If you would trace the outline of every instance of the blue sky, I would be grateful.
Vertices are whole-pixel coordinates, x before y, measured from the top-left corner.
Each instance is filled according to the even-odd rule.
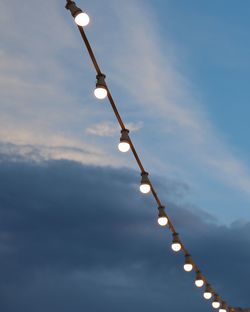
[[[87,0],[76,3],[90,14],[91,22],[86,31],[117,104],[146,168],[151,174],[152,180],[160,188],[159,194],[172,209],[174,205],[183,207],[213,226],[229,229],[239,226],[246,227],[250,219],[250,172],[248,123],[250,92],[248,86],[250,70],[248,33],[250,27],[249,14],[250,4],[246,1],[239,4],[234,1],[169,1],[109,0],[103,1]],[[24,6],[17,1],[3,0],[0,5],[0,86],[1,103],[0,126],[0,147],[3,163],[9,159],[14,166],[17,162],[39,166],[55,161],[78,162],[84,166],[99,166],[106,170],[122,170],[126,167],[134,173],[137,167],[131,154],[122,155],[116,150],[120,132],[107,101],[99,102],[93,96],[95,73],[72,19],[64,7],[65,3],[57,0],[48,5],[41,1],[26,1]],[[177,191],[170,192],[172,184],[179,186]],[[177,223],[179,217],[173,212]]]
[[[167,1],[127,1],[124,5],[121,1],[87,2],[83,3],[92,18],[87,32],[125,121],[132,132],[132,136],[149,171],[156,175],[180,180],[190,188],[185,201],[213,214],[221,222],[231,223],[236,219],[249,219],[249,196],[250,184],[248,152],[249,148],[247,132],[249,91],[247,87],[249,68],[247,35],[249,28],[247,12],[248,4],[244,3],[239,7],[233,2],[224,1],[210,4],[197,1],[192,3]],[[12,15],[3,0],[1,12],[2,42],[1,55],[3,104],[1,122],[2,141],[23,146],[20,150],[25,154],[25,145],[37,146],[41,157],[48,158],[80,160],[84,163],[136,167],[132,158],[118,154],[116,149],[119,133],[107,103],[99,103],[93,98],[92,93],[95,77],[93,69],[78,34],[61,3],[57,0],[49,11],[38,2],[22,7],[12,8]],[[96,154],[90,157],[81,150]],[[31,13],[34,9],[40,14],[35,15]],[[98,135],[103,129],[106,136]]]

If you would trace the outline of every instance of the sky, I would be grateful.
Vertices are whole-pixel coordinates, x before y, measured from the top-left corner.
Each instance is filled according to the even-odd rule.
[[[1,254],[0,309],[7,312],[21,311],[116,311],[159,311],[168,308],[172,311],[211,311],[210,305],[193,285],[194,275],[182,272],[183,257],[170,251],[171,234],[157,227],[157,208],[151,196],[144,196],[138,192],[140,173],[131,154],[120,154],[117,149],[120,131],[107,100],[99,101],[94,98],[95,72],[77,29],[63,1],[44,2],[27,0],[24,4],[16,0],[2,0],[0,4],[0,195],[0,250]],[[116,103],[144,165],[181,236],[201,270],[221,296],[233,306],[250,306],[248,285],[250,252],[248,247],[250,234],[250,146],[248,137],[250,92],[248,86],[250,70],[248,33],[250,28],[249,2],[222,1],[102,0],[85,0],[76,3],[91,16],[86,32]]]

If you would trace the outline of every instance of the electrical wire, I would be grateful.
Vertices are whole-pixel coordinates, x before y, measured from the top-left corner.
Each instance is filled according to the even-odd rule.
[[[97,61],[89,41],[82,26],[77,26],[81,36],[84,42],[91,60],[98,76],[103,74]],[[110,90],[106,84],[106,89],[108,93],[107,95],[111,106],[117,120],[122,130],[126,129],[125,125],[121,117],[114,100]],[[140,158],[132,141],[129,136],[129,143],[133,154],[140,170],[142,174],[146,172]],[[154,197],[158,207],[162,206],[161,201],[150,179],[149,178],[149,183],[153,197]],[[250,312],[250,309],[234,308],[226,304],[229,312]],[[166,212],[166,216],[168,219],[168,223],[167,225],[173,234],[177,232],[175,227],[171,221],[171,220]],[[181,245],[181,249],[185,256],[189,256],[190,254],[182,241],[179,239]],[[190,262],[191,262],[196,273],[201,271],[196,263],[190,257]],[[211,287],[211,292],[213,295],[217,295],[217,297],[221,303],[224,302],[215,290]],[[204,282],[204,285],[211,285],[202,273],[201,274],[202,278]],[[66,0],[68,3],[73,1],[71,0]]]

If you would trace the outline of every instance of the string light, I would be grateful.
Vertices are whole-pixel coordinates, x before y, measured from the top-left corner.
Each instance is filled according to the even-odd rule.
[[[101,99],[101,100],[106,98],[107,96],[107,89],[105,79],[106,76],[103,74],[98,74],[96,77],[97,81],[95,91],[94,89],[94,93],[96,97],[96,98]]]
[[[212,302],[212,307],[215,309],[219,309],[221,304],[219,299],[218,295],[215,294]]]
[[[178,252],[181,250],[181,244],[180,242],[178,233],[173,233],[173,239],[172,244],[171,246],[173,251]]]
[[[200,271],[197,271],[196,274],[195,285],[199,288],[200,288],[204,285],[204,281],[202,275]]]
[[[149,193],[151,189],[150,182],[148,178],[148,174],[147,172],[143,172],[142,174],[141,172],[141,178],[142,176],[141,180],[140,191],[145,194]]]
[[[168,219],[165,212],[165,207],[163,206],[159,206],[158,209],[159,210],[158,217],[158,224],[163,227],[167,225],[168,223]]]
[[[225,302],[223,301],[219,310],[219,312],[227,312],[227,307]]]
[[[121,152],[125,152],[124,153],[129,151],[130,149],[130,142],[129,137],[128,133],[129,135],[129,130],[125,129],[123,129],[122,131],[121,129],[121,134],[120,143],[118,144],[118,148]]]
[[[190,255],[185,255],[185,262],[183,267],[186,272],[191,272],[193,268],[193,265]]]
[[[212,297],[212,290],[210,285],[208,284],[207,283],[205,291],[203,295],[203,297],[207,300],[211,299]]]
[[[105,80],[105,75],[101,71],[89,42],[83,28],[82,27],[78,27],[79,31],[88,51],[90,57],[97,73],[97,79],[96,88],[94,92],[95,96],[99,99],[104,99],[108,96],[110,103],[122,131],[120,142],[118,147],[121,152],[126,152],[131,148],[136,161],[141,171],[141,180],[140,191],[143,193],[149,193],[151,190],[159,208],[158,223],[162,226],[169,225],[169,229],[172,231],[173,235],[172,249],[176,252],[182,250],[185,254],[185,259],[184,270],[189,272],[195,267],[196,275],[195,285],[198,287],[202,287],[206,282],[206,288],[203,295],[206,300],[211,299],[212,295],[214,292],[203,275],[202,275],[197,266],[191,259],[187,250],[184,245],[180,241],[174,226],[165,213],[164,207],[161,202],[152,184],[148,178],[148,173],[145,171],[141,161],[133,144],[129,137],[128,132],[119,113],[111,94],[107,87]],[[76,6],[75,1],[67,0],[66,8],[70,11],[78,26],[85,26],[89,23],[89,16]],[[213,308],[217,309],[220,308],[221,303],[218,295],[215,294],[212,303]],[[227,312],[227,306],[225,302],[223,303],[219,312]],[[235,309],[229,306],[228,311],[230,312],[243,311],[239,308]],[[250,310],[245,310],[246,312],[250,312]]]
[[[90,19],[87,13],[83,12],[81,9],[76,6],[75,2],[71,1],[68,1],[66,5],[66,9],[70,10],[71,13],[75,21],[78,26],[82,26],[83,27],[88,25],[90,20]]]

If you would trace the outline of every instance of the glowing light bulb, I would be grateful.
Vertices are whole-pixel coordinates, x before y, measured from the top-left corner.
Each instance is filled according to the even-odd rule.
[[[150,185],[146,184],[141,184],[140,187],[140,191],[145,194],[149,193],[151,189]]]
[[[173,233],[173,239],[171,247],[173,251],[177,252],[181,250],[181,244],[179,238],[178,233]]]
[[[208,292],[204,292],[204,294],[203,295],[206,300],[208,300],[212,298],[212,293]]]
[[[191,264],[184,264],[184,270],[187,272],[191,272],[193,268],[193,265]]]
[[[204,280],[203,279],[200,271],[199,270],[196,274],[196,276],[195,285],[200,288],[201,287],[204,285]]]
[[[168,220],[167,217],[159,217],[158,220],[158,224],[161,226],[166,226],[168,224]]]
[[[200,288],[201,287],[204,285],[204,281],[202,280],[196,280],[195,283],[196,286]]]
[[[142,176],[140,188],[140,191],[145,194],[149,193],[151,190],[150,182],[149,181],[148,177],[148,173],[144,172],[140,175]]]
[[[83,27],[88,25],[90,21],[90,19],[87,13],[83,12],[82,12],[78,14],[77,14],[75,18],[75,21],[78,26],[82,26]]]
[[[218,302],[212,302],[212,305],[214,309],[218,309],[220,307],[220,303]]]
[[[108,94],[106,85],[105,80],[105,76],[104,74],[100,74],[95,77],[97,78],[96,89],[95,88],[94,93],[96,97],[97,98],[101,100],[107,97],[107,93]]]
[[[94,92],[94,93],[96,97],[96,98],[101,99],[101,100],[106,98],[107,94],[107,90],[103,87],[97,87]]]
[[[74,1],[68,1],[66,5],[66,9],[70,10],[71,14],[75,20],[76,24],[79,26],[83,26],[83,27],[88,25],[90,20],[89,16],[79,8],[76,5]]]
[[[125,142],[120,142],[118,145],[118,147],[119,151],[124,152],[128,152],[130,148],[130,147],[129,143]]]
[[[208,300],[212,298],[212,290],[209,284],[207,284],[206,287],[205,292],[204,290],[203,297],[207,300]]]
[[[181,244],[179,243],[172,243],[172,250],[176,252],[180,251],[181,249]]]
[[[192,261],[190,255],[186,255],[185,258],[185,262],[184,267],[183,265],[185,271],[187,272],[191,272],[193,268],[193,266]]]
[[[218,309],[220,306],[221,305],[217,295],[215,295],[212,303],[212,307],[215,309]]]
[[[118,147],[119,151],[124,152],[128,152],[130,149],[130,142],[129,144],[130,140],[128,135],[129,131],[130,130],[125,129],[124,128],[121,132],[120,144],[119,142]]]
[[[161,207],[158,207],[159,212],[158,217],[158,224],[161,226],[166,226],[168,223],[168,219],[166,215],[165,210],[164,211],[165,207],[163,206],[159,206]]]

